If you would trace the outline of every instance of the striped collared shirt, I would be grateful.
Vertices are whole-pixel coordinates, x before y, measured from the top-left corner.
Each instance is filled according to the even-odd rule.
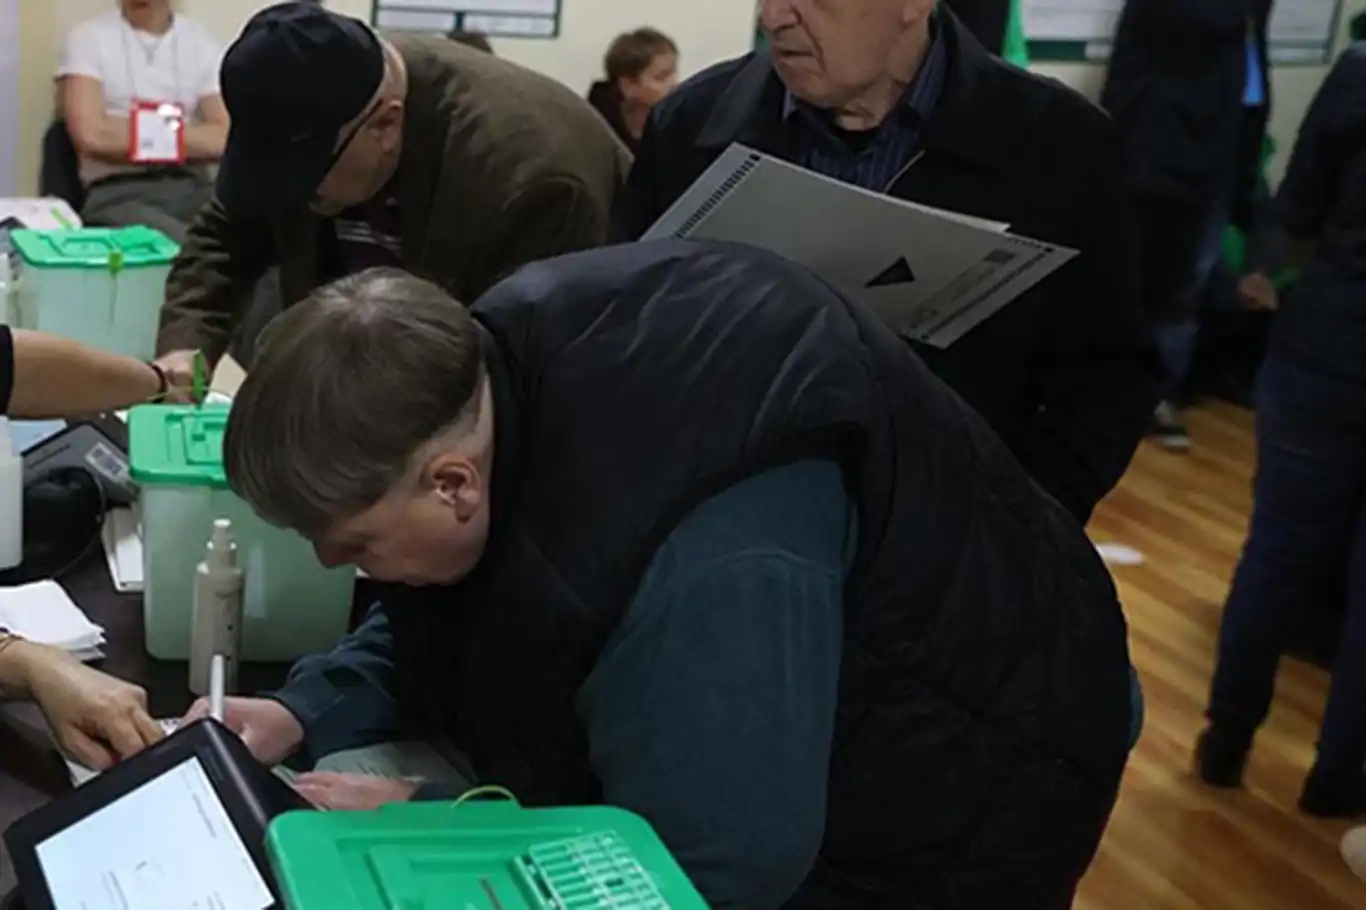
[[[784,118],[793,128],[795,163],[820,174],[876,192],[885,192],[919,148],[922,130],[942,92],[948,63],[945,41],[933,37],[930,50],[920,72],[908,88],[901,104],[877,127],[864,133],[853,133],[834,127],[829,114],[798,100],[789,93],[785,96]]]

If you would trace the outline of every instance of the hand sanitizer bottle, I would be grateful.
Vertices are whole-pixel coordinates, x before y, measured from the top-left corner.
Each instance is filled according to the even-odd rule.
[[[189,671],[189,688],[197,695],[209,695],[211,667],[215,654],[223,655],[224,661],[224,692],[235,692],[243,622],[243,573],[237,562],[236,546],[232,538],[230,519],[220,518],[215,520],[204,560],[197,566],[194,590]]]
[[[14,449],[8,419],[0,417],[0,570],[14,568],[23,561],[23,459]]]

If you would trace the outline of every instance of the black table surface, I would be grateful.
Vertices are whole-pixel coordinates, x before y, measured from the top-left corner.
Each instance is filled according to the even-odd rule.
[[[185,662],[159,661],[149,656],[144,649],[144,627],[141,595],[118,593],[113,587],[102,547],[94,547],[77,565],[57,579],[88,617],[105,630],[104,659],[93,666],[146,688],[150,711],[153,717],[179,717],[188,709],[194,698],[188,687],[188,668]],[[31,703],[11,702],[0,707],[0,830],[6,829],[14,821],[71,789],[65,764],[55,750],[40,711]],[[284,680],[289,664],[242,664],[239,673],[239,689],[245,693],[274,689]],[[13,870],[6,851],[0,844],[0,895],[8,895],[14,888]]]

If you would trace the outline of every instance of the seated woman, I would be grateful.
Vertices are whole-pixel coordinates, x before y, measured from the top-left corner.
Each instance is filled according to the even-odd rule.
[[[26,641],[0,628],[0,698],[31,698],[40,706],[62,750],[89,767],[101,770],[159,740],[163,733],[147,712],[145,691],[87,666],[60,649]],[[0,406],[7,415],[20,418],[51,418],[92,414],[159,399],[175,392],[160,368],[135,359],[100,351],[63,338],[0,326]]]
[[[653,106],[665,97],[677,85],[678,51],[674,42],[659,31],[647,27],[617,36],[610,46],[604,59],[605,79],[596,83],[590,88],[588,100],[602,115],[632,153],[636,152],[647,118]]]

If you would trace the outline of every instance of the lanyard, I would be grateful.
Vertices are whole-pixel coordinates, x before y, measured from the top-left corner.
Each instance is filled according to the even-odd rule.
[[[174,90],[178,93],[181,87],[177,37],[174,19],[168,32],[159,37],[150,48],[141,40],[131,24],[126,19],[122,19],[125,27],[120,31],[125,59],[125,64],[133,101],[141,100],[180,103],[180,98],[142,98],[138,88],[132,52],[129,42],[130,33],[141,51],[150,67],[163,46],[170,37],[170,51],[172,55],[172,73]]]

